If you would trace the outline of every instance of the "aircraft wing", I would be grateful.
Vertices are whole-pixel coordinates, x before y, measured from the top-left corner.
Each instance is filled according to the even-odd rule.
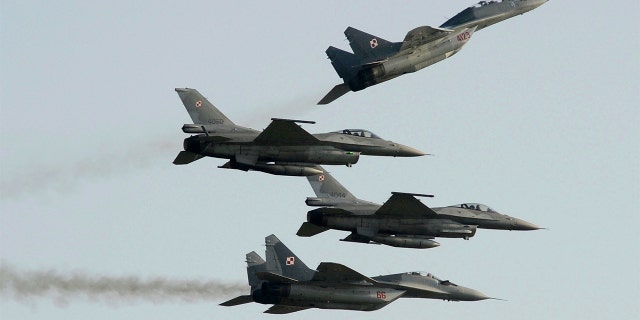
[[[414,194],[400,193],[394,192],[390,198],[373,214],[380,215],[387,215],[405,218],[434,218],[439,215],[416,198]]]
[[[310,308],[308,307],[302,307],[290,306],[278,305],[274,305],[264,312],[264,313],[275,314],[286,314],[304,310]]]
[[[343,265],[335,263],[326,262],[322,262],[317,268],[317,272],[314,276],[311,281],[315,281],[335,283],[361,283],[372,285],[376,283],[376,281],[353,270]]]
[[[261,145],[272,145],[276,146],[287,145],[312,145],[319,144],[320,141],[315,137],[300,127],[296,122],[304,122],[309,123],[306,121],[301,121],[282,119],[272,119],[272,121],[267,128],[263,131],[255,138],[254,143]]]
[[[400,49],[401,51],[407,49],[422,45],[436,40],[441,38],[447,35],[453,31],[453,30],[441,28],[426,26],[422,26],[414,29],[408,32],[403,41],[403,43]]]

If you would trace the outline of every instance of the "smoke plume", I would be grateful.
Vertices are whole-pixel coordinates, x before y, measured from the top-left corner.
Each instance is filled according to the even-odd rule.
[[[17,301],[29,302],[36,298],[51,298],[58,304],[65,305],[78,298],[84,298],[94,301],[106,302],[112,304],[137,302],[144,301],[156,303],[176,301],[190,302],[219,300],[231,298],[248,292],[248,286],[244,284],[223,282],[215,280],[183,280],[160,278],[162,277],[143,279],[136,276],[122,276],[118,277],[90,275],[76,272],[64,274],[54,270],[38,271],[19,271],[12,267],[2,264],[0,268],[0,296],[8,297]]]
[[[171,143],[166,140],[147,141],[140,145],[132,145],[128,149],[116,150],[110,150],[98,156],[78,159],[71,159],[65,164],[35,167],[28,171],[4,172],[0,177],[0,197],[5,199],[36,195],[41,192],[54,190],[58,192],[72,190],[80,183],[97,179],[101,179],[157,165],[171,166],[171,160],[174,155],[170,153],[180,151],[180,141]]]

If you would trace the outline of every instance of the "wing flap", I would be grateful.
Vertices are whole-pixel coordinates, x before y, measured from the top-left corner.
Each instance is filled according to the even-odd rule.
[[[276,146],[289,145],[314,145],[319,143],[319,140],[308,132],[301,128],[295,121],[283,119],[272,119],[272,121],[266,129],[255,138],[254,143],[262,145],[272,145]]]

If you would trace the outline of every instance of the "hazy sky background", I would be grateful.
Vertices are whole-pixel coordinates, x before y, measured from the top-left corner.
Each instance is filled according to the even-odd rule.
[[[226,309],[216,304],[236,296],[237,292],[220,292],[191,302],[165,297],[146,298],[57,294],[17,296],[7,281],[12,275],[55,270],[57,274],[149,280],[240,285],[247,292],[244,254],[254,250],[264,255],[263,238],[273,232],[310,267],[324,261],[339,262],[370,276],[407,271],[424,271],[508,301],[452,302],[403,298],[378,311],[367,313],[311,309],[280,318],[298,319],[350,318],[385,319],[634,319],[640,318],[640,129],[640,5],[638,1],[551,1],[538,9],[477,32],[459,54],[426,69],[356,93],[349,93],[327,107],[314,104],[340,80],[323,51],[330,45],[349,50],[343,31],[349,25],[392,41],[401,41],[408,30],[421,25],[439,25],[474,1],[330,1],[312,2],[120,1],[96,2],[2,1],[0,9],[0,262],[0,319],[274,319],[279,317],[261,314],[269,305],[249,304]],[[306,216],[305,197],[314,195],[305,178],[217,169],[226,160],[207,158],[186,166],[171,165],[186,136],[179,128],[191,121],[173,88],[195,87],[236,123],[262,130],[273,116],[315,120],[318,124],[303,127],[313,133],[364,127],[383,137],[435,155],[406,159],[363,157],[354,167],[329,167],[333,175],[360,198],[381,203],[394,191],[436,194],[423,202],[434,207],[476,201],[550,229],[531,232],[480,230],[472,240],[442,239],[439,249],[417,250],[339,242],[347,233],[333,230],[308,239],[294,235]]]

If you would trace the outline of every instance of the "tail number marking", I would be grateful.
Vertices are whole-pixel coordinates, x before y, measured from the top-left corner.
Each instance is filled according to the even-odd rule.
[[[471,36],[469,32],[467,31],[463,32],[465,33],[461,33],[457,35],[457,39],[459,42],[464,41],[470,39]]]
[[[386,292],[384,291],[377,291],[377,293],[376,294],[378,299],[386,299]]]

